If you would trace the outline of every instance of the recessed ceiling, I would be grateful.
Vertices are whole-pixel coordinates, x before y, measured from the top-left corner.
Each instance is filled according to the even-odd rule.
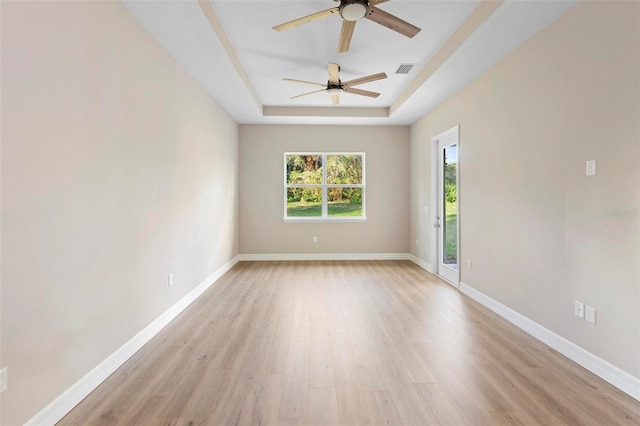
[[[274,1],[214,0],[209,2],[183,1],[123,1],[123,5],[166,51],[239,123],[334,124],[368,124],[409,125],[465,85],[573,6],[577,1],[449,1],[393,0],[380,3],[377,7],[422,29],[415,37],[409,38],[367,19],[357,21],[349,52],[336,53],[343,18],[336,14],[280,32],[274,31],[272,27],[297,18],[337,6],[333,0],[286,0]],[[328,62],[340,64],[340,79],[344,81],[385,71],[388,78],[361,85],[359,89],[381,93],[377,99],[345,93],[340,96],[340,105],[333,106],[329,94],[322,92],[295,99],[289,98],[319,88],[281,80],[289,78],[326,84],[328,77]],[[402,64],[416,64],[408,74],[395,74]]]

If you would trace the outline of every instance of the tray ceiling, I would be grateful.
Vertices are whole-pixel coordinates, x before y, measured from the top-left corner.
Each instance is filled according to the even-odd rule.
[[[164,49],[239,123],[335,124],[409,125],[465,85],[573,6],[576,1],[449,1],[393,0],[381,3],[377,7],[423,29],[413,38],[409,38],[366,19],[357,21],[349,52],[336,53],[342,20],[337,14],[281,32],[273,31],[272,26],[339,5],[331,0],[301,0],[261,1],[228,0],[198,1],[123,0],[122,4]],[[323,92],[295,99],[289,97],[319,89],[313,86],[283,81],[285,77],[327,84],[327,62],[339,63],[342,82],[383,71],[389,78],[365,84],[357,88],[382,93],[377,99],[345,93],[340,96],[340,105],[332,106],[330,95]],[[402,64],[415,65],[408,74],[395,74]]]

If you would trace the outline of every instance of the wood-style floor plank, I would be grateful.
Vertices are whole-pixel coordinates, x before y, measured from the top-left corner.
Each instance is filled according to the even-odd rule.
[[[398,425],[403,424],[403,421],[390,392],[388,391],[385,390],[381,391],[370,391],[364,392],[368,409],[372,418],[372,423],[376,425]]]
[[[335,388],[331,387],[332,388],[311,388],[309,395],[309,424],[316,426],[332,426],[340,423],[337,402],[337,398]]]
[[[240,262],[58,423],[62,425],[376,425],[380,424],[461,425],[614,425],[640,425],[640,403],[538,341],[428,273],[406,261],[305,261],[297,262]]]
[[[288,359],[284,377],[284,384],[283,393],[280,405],[279,417],[308,417],[309,413],[309,384],[310,352],[309,348],[310,334],[308,327],[293,327],[291,335],[291,340]]]

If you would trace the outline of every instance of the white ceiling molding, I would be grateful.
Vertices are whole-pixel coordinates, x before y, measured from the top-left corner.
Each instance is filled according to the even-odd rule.
[[[247,90],[255,102],[257,107],[262,113],[262,105],[258,96],[235,52],[230,41],[226,35],[218,18],[209,0],[198,0],[198,4],[203,12],[223,47],[230,60],[244,84]]]
[[[389,116],[389,108],[368,108],[348,107],[344,108],[322,107],[267,107],[262,108],[264,116],[279,117],[343,117],[360,117],[385,118]]]
[[[438,51],[429,61],[410,84],[391,105],[390,110],[390,114],[396,112],[407,99],[412,96],[419,87],[423,85],[432,74],[443,65],[456,50],[502,5],[503,0],[483,0],[443,45]]]

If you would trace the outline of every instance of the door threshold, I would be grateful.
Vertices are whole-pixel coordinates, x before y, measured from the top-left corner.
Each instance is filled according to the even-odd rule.
[[[449,284],[458,290],[459,290],[459,283],[456,284],[455,282],[450,280],[442,275],[438,274],[436,274],[437,277]]]

